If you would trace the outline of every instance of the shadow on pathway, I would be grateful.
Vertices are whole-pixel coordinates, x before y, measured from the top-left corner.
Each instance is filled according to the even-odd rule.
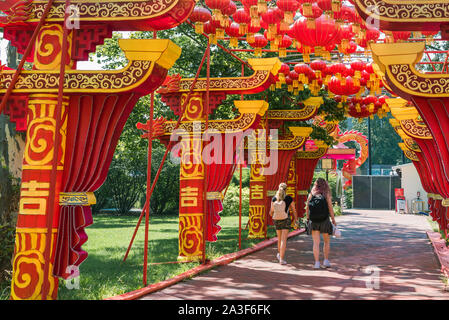
[[[275,257],[277,249],[275,245],[254,253],[225,266],[219,267],[196,277],[143,297],[141,299],[185,299],[189,300],[216,299],[328,299],[336,300],[353,299],[448,299],[449,295],[441,279],[440,266],[425,232],[431,228],[424,216],[394,214],[392,211],[351,210],[336,219],[343,236],[339,239],[331,239],[331,258],[332,268],[316,270],[312,269],[313,261],[311,237],[304,234],[292,238],[288,241],[286,257],[289,264],[280,266]]]

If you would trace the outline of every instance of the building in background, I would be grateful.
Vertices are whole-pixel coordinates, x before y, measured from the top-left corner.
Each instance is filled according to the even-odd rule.
[[[420,211],[424,211],[428,210],[427,203],[427,194],[424,190],[421,183],[418,173],[413,163],[409,163],[405,164],[399,165],[393,167],[392,169],[397,172],[400,171],[401,183],[402,187],[404,190],[404,194],[406,201],[406,209],[408,213],[413,213],[414,209]],[[418,197],[418,191],[420,200],[423,200],[423,208],[417,206],[414,202]]]

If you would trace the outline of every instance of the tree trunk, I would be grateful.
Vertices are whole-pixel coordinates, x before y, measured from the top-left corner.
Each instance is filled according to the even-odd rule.
[[[14,224],[14,219],[17,214],[20,191],[20,183],[23,152],[25,147],[25,133],[16,133],[15,124],[9,121],[9,117],[0,113],[0,224],[8,223],[9,224]],[[17,67],[17,53],[14,47],[8,45],[8,67]]]

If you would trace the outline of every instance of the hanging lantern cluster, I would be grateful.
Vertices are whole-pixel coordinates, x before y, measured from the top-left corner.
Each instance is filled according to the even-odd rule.
[[[389,97],[385,96],[377,96],[369,95],[362,98],[352,97],[347,101],[346,109],[349,116],[359,119],[369,117],[372,119],[376,113],[379,118],[383,118],[389,110],[388,106],[386,105],[385,100]]]
[[[341,0],[278,0],[274,1],[260,0],[243,0],[236,2],[229,0],[204,0],[207,7],[195,6],[189,20],[194,24],[196,33],[207,33],[210,37],[213,44],[218,39],[225,39],[226,32],[231,47],[236,48],[240,40],[245,40],[250,44],[255,42],[254,35],[259,33],[265,36],[271,50],[279,52],[281,58],[289,48],[296,49],[303,54],[303,62],[310,63],[310,54],[330,60],[332,51],[336,49],[348,59],[359,47],[364,49],[365,54],[370,54],[370,43],[378,41],[382,31],[365,22],[357,13],[353,7],[347,5]],[[413,35],[409,32],[395,31],[390,32],[385,31],[384,42],[395,42],[406,41]],[[436,33],[423,31],[419,33],[413,33],[414,37],[425,37],[429,44]],[[205,31],[204,26],[208,23],[212,24]]]

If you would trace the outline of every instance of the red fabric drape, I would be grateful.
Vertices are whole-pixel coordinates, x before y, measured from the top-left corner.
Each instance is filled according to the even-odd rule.
[[[222,192],[230,182],[236,165],[234,164],[212,164],[207,166],[208,175],[209,175],[207,192]],[[223,209],[223,205],[222,200],[207,200],[207,213],[206,236],[206,240],[212,242],[216,241],[218,232],[221,230],[221,227],[217,225],[221,218],[220,218],[219,214]]]
[[[237,164],[237,154],[244,135],[243,131],[230,135],[223,133],[219,134],[221,137],[221,155],[217,155],[213,152],[209,155],[219,160],[206,165],[207,179],[208,179],[207,192],[223,192],[230,182]],[[207,210],[206,233],[206,241],[212,242],[217,241],[217,235],[221,228],[221,227],[217,225],[221,218],[220,218],[219,214],[223,209],[223,204],[222,200],[217,199],[215,200],[207,200]],[[258,115],[256,120],[251,127],[256,127],[261,118]]]
[[[296,149],[294,150],[278,150],[278,167],[276,173],[277,174],[266,176],[266,191],[277,191],[280,183],[284,182],[285,183],[287,182],[289,166],[293,155],[296,153]],[[271,206],[273,196],[267,196],[266,208],[267,216],[267,221],[268,225],[273,225],[274,223],[269,213]]]
[[[106,178],[115,148],[125,123],[139,96],[132,94],[113,94],[109,95],[85,95],[71,96],[68,108],[68,116],[66,150],[62,187],[63,192],[92,192],[96,190],[102,185]],[[90,206],[61,206],[55,259],[53,275],[66,278],[71,276],[67,272],[67,266],[78,266],[86,259],[87,253],[80,247],[88,240],[84,228],[93,223]]]
[[[312,183],[314,171],[319,159],[319,158],[315,159],[296,159],[296,178],[297,184],[296,191],[309,190],[311,183]],[[305,203],[307,199],[308,195],[302,195],[302,194],[297,197],[298,201],[297,206],[298,217],[304,217],[305,211]]]

